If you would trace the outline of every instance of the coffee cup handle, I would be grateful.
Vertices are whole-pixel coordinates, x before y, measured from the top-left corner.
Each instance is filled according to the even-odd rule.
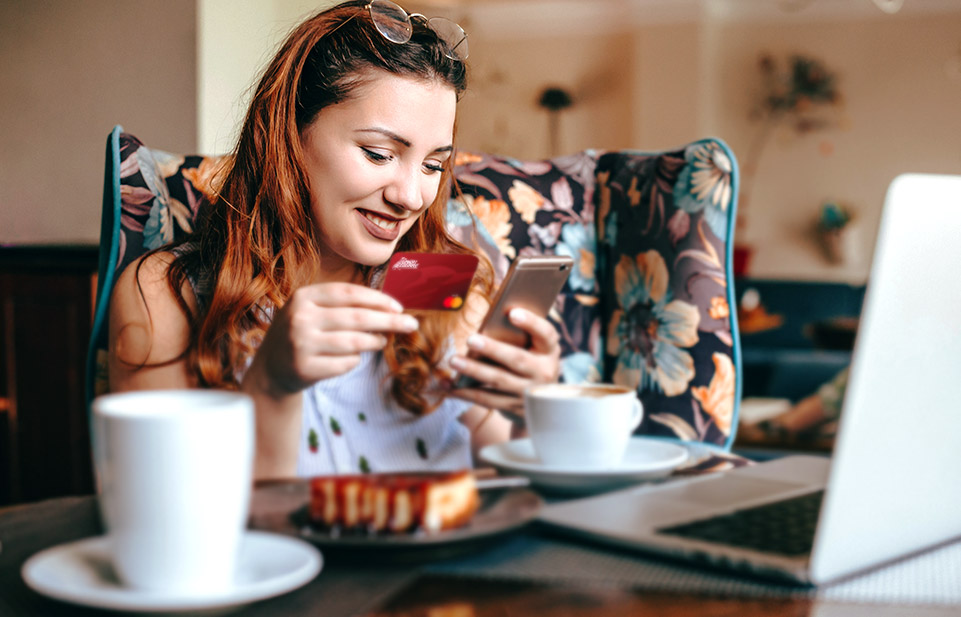
[[[643,418],[643,406],[640,400],[636,396],[633,400],[633,409],[631,419],[631,431],[637,428],[640,424]]]

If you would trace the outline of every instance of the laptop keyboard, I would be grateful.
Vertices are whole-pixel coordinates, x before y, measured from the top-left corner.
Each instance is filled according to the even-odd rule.
[[[824,490],[798,497],[733,512],[658,530],[661,533],[751,549],[761,552],[795,556],[809,554],[812,548],[816,526]]]

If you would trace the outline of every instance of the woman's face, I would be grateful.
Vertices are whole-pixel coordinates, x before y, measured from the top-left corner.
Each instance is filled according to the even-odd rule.
[[[356,264],[373,266],[382,264],[390,258],[399,240],[433,201],[438,193],[443,164],[451,154],[456,102],[455,91],[445,83],[404,77],[372,69],[347,101],[322,109],[301,134],[311,195],[311,210],[319,244],[323,272],[327,277],[339,272],[348,277]]]

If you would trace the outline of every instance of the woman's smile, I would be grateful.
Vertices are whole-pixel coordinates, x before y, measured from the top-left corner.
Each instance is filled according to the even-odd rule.
[[[364,209],[358,209],[357,212],[361,214],[362,222],[369,233],[375,237],[382,240],[391,241],[395,240],[399,234],[399,227],[400,219]]]

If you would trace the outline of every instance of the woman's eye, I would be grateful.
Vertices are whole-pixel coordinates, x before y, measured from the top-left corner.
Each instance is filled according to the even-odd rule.
[[[444,171],[442,164],[431,162],[425,162],[424,166],[427,171],[434,173],[440,173]]]
[[[361,147],[362,150],[367,158],[375,162],[380,163],[389,161],[392,157],[385,155],[373,150],[367,148]]]

